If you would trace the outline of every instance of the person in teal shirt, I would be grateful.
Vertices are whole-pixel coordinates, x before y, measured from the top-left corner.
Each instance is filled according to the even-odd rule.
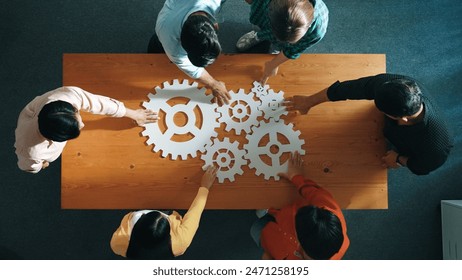
[[[245,0],[250,6],[250,22],[261,29],[258,31],[251,31],[243,35],[238,41],[236,45],[238,51],[244,52],[261,42],[265,41],[269,41],[281,52],[270,61],[265,63],[262,77],[260,83],[265,84],[269,77],[276,75],[280,65],[290,59],[297,59],[306,49],[320,41],[325,35],[328,23],[328,10],[324,2],[320,0]]]

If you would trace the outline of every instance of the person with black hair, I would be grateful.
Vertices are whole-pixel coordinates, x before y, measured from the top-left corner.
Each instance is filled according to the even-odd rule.
[[[154,53],[165,52],[169,59],[174,63],[186,74],[190,77],[204,84],[206,88],[210,89],[214,96],[213,101],[219,105],[228,104],[231,97],[224,83],[213,78],[208,72],[205,67],[213,63],[221,52],[221,46],[218,39],[217,33],[218,25],[214,16],[218,13],[221,8],[222,0],[191,0],[187,1],[179,0],[167,0],[158,15],[156,23],[155,32],[150,41],[148,48],[148,53]]]
[[[183,255],[191,243],[198,229],[202,213],[205,207],[209,191],[213,184],[217,173],[217,168],[208,166],[202,178],[198,192],[187,212],[183,217],[175,211],[172,211],[168,214],[164,212],[156,210],[144,210],[131,212],[125,215],[116,231],[113,234],[110,243],[111,248],[115,254],[131,259],[172,259],[178,256]]]
[[[410,77],[394,74],[380,74],[373,76],[365,77],[354,80],[341,82],[337,81],[329,87],[311,96],[303,96],[297,95],[286,99],[285,104],[289,110],[296,110],[303,114],[307,114],[310,108],[327,101],[338,101],[350,99],[355,100],[365,99],[374,101],[377,108],[385,114],[384,135],[391,145],[391,147],[382,158],[384,167],[393,169],[405,166],[413,173],[417,175],[426,175],[443,165],[446,161],[453,146],[453,141],[446,124],[435,103],[420,83]]]
[[[334,260],[341,259],[348,249],[350,242],[347,235],[346,222],[340,207],[329,192],[318,185],[313,181],[304,177],[302,156],[296,151],[289,160],[287,173],[278,174],[293,183],[301,197],[293,203],[280,209],[269,209],[267,213],[253,224],[251,230],[251,235],[257,246],[262,247],[264,251],[262,259],[294,260],[301,259]]]
[[[114,99],[107,97],[90,93],[80,88],[67,86],[55,89],[33,99],[21,112],[19,116],[15,136],[16,140],[14,145],[16,154],[18,158],[18,166],[21,170],[33,173],[37,173],[43,169],[47,168],[51,162],[55,161],[61,154],[68,140],[76,138],[80,135],[80,131],[84,126],[79,111],[81,110],[95,114],[104,115],[115,117],[127,117],[133,119],[139,126],[157,121],[157,113],[150,110],[126,108],[123,103]]]

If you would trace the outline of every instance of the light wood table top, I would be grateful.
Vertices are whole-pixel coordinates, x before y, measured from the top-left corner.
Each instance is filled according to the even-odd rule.
[[[147,137],[141,135],[143,128],[135,126],[129,118],[120,119],[82,113],[85,126],[78,138],[68,142],[62,157],[61,207],[65,209],[187,209],[195,196],[203,173],[200,152],[197,157],[184,160],[172,160],[152,151],[153,146],[146,144]],[[385,152],[385,140],[382,133],[383,116],[375,107],[372,101],[344,101],[324,103],[310,110],[308,115],[289,114],[284,120],[294,123],[294,128],[301,131],[301,137],[305,142],[305,174],[332,193],[342,208],[353,209],[384,209],[388,208],[387,170],[381,166],[381,157]],[[162,54],[65,54],[63,58],[63,85],[80,87],[90,92],[107,96],[120,100],[129,108],[141,108],[141,103],[148,100],[147,93],[155,93],[154,88],[174,79],[192,81]],[[311,95],[335,82],[386,72],[385,54],[304,54],[298,59],[289,61],[282,65],[277,76],[269,79],[269,86],[275,91],[284,91],[286,97],[298,94]],[[259,209],[271,207],[281,207],[295,200],[298,195],[291,183],[283,179],[279,181],[266,180],[262,176],[256,176],[254,170],[244,166],[242,176],[237,175],[234,182],[215,183],[210,193],[206,209]],[[236,92],[241,88],[249,92],[261,74],[263,63],[273,56],[262,54],[238,54],[232,55],[222,55],[207,70],[217,79],[225,82],[228,89]],[[232,133],[225,132],[223,123],[218,130],[218,138],[229,137],[242,143],[246,143],[244,135],[237,137]]]

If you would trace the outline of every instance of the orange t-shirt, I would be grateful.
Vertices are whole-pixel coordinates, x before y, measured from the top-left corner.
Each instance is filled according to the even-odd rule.
[[[295,217],[298,209],[305,206],[312,205],[317,207],[324,208],[334,213],[340,220],[344,237],[343,243],[339,251],[330,258],[334,261],[342,258],[348,249],[350,242],[347,235],[346,226],[346,222],[339,206],[335,201],[332,195],[326,190],[320,187],[314,182],[308,179],[304,179],[302,175],[298,175],[293,177],[292,181],[302,197],[291,205],[286,206],[281,209],[270,209],[269,213],[273,215],[276,221],[268,223],[263,229],[261,235],[261,244],[264,250],[274,259],[283,259],[292,260],[303,259],[302,249],[296,236],[295,223]]]

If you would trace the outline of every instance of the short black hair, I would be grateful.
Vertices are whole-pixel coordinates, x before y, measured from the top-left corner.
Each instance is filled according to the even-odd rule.
[[[205,67],[213,63],[221,52],[221,48],[216,31],[214,27],[214,23],[210,20],[208,16],[199,15],[190,15],[183,25],[181,33],[181,44],[187,53],[188,57],[192,64],[198,67]]]
[[[170,227],[169,220],[157,211],[153,211],[141,216],[133,227],[126,255],[128,259],[150,259],[152,260],[173,259],[174,257],[171,246]]]
[[[400,117],[411,116],[417,113],[420,109],[422,105],[422,93],[420,88],[415,81],[404,79],[396,79],[384,83],[377,89],[375,96],[375,104],[378,109],[388,115],[395,117]]]
[[[314,259],[325,260],[329,259],[341,249],[344,239],[341,222],[337,216],[329,210],[313,206],[306,206],[299,209],[298,210],[295,217],[295,224],[297,236],[300,244],[303,249],[308,256]]]
[[[47,104],[42,108],[38,116],[38,124],[40,133],[47,139],[58,142],[62,142],[76,138],[80,135],[79,123],[76,117],[77,109],[73,107],[73,105],[67,102],[58,100],[59,101],[54,101]]]

